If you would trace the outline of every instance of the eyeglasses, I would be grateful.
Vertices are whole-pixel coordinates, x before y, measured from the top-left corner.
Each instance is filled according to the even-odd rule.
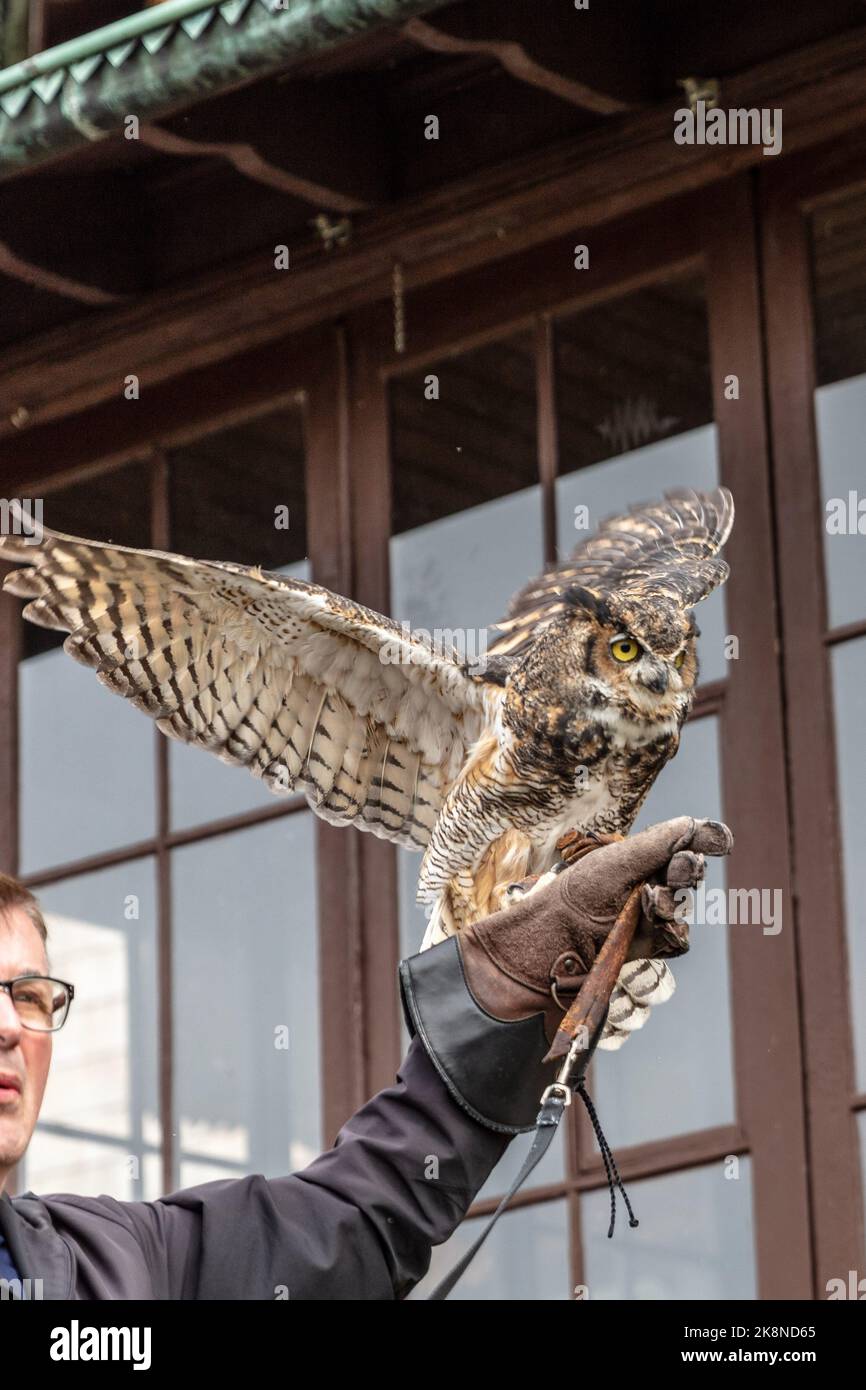
[[[74,986],[59,979],[36,975],[18,977],[9,981],[0,981],[0,989],[8,992],[23,1026],[33,1031],[54,1032],[60,1029],[66,1021],[74,994]]]

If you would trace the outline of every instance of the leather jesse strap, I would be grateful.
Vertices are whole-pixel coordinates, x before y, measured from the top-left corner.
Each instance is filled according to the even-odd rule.
[[[515,1194],[541,1160],[549,1148],[570,1098],[565,1088],[550,1087],[537,1117],[535,1137],[518,1174],[489,1221],[473,1244],[429,1296],[428,1301],[444,1301],[452,1290],[490,1234],[494,1226]]]

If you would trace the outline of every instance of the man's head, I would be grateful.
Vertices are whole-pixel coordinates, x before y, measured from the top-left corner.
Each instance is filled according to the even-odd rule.
[[[25,1028],[7,990],[0,990],[0,1194],[4,1189],[9,1173],[26,1151],[40,1111],[52,1055],[52,1034]],[[46,945],[47,929],[34,895],[12,878],[0,873],[0,980],[8,981],[25,974],[48,974],[49,968]]]

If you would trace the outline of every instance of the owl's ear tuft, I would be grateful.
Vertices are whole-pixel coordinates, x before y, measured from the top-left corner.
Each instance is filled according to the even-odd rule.
[[[608,625],[612,622],[610,611],[606,599],[579,585],[573,584],[563,593],[563,600],[570,607],[579,608],[592,614],[600,624]]]

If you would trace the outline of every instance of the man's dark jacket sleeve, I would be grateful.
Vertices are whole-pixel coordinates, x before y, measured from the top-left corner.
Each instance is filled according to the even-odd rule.
[[[334,1146],[299,1173],[271,1180],[260,1175],[207,1183],[152,1202],[121,1202],[106,1196],[95,1198],[61,1195],[38,1198],[31,1194],[0,1201],[0,1222],[22,1277],[44,1279],[44,1298],[266,1299],[387,1300],[403,1298],[428,1270],[432,1247],[450,1237],[512,1137],[485,1127],[457,1104],[416,1036],[395,1081],[360,1109],[341,1130]]]

